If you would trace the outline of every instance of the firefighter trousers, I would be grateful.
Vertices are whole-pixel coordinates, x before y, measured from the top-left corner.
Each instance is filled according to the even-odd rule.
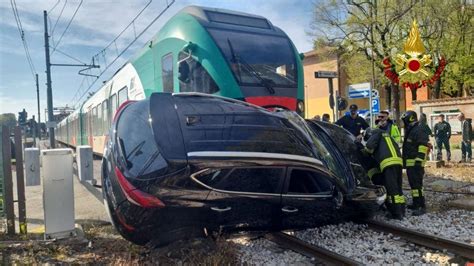
[[[420,165],[414,165],[416,166],[407,167],[406,170],[408,178],[409,183],[411,188],[411,192],[413,199],[413,207],[416,208],[425,208],[425,202],[423,192],[423,183],[424,169],[425,168]]]
[[[383,171],[383,175],[384,185],[387,191],[387,196],[403,195],[402,186],[402,167],[398,165],[393,165],[395,166],[390,166],[386,167]]]

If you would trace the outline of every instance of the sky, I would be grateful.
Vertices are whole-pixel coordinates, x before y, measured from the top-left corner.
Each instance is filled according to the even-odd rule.
[[[87,89],[92,92],[98,89],[103,81],[108,80],[118,68],[140,50],[142,46],[158,32],[164,23],[185,6],[195,5],[228,9],[263,16],[285,31],[300,52],[306,52],[312,49],[311,38],[308,34],[312,17],[312,8],[314,1],[308,0],[176,0],[111,66],[104,72],[104,67],[117,57],[117,51],[121,51],[134,39],[136,35],[147,27],[150,23],[172,0],[59,0],[0,0],[0,113],[18,113],[25,107],[29,118],[37,114],[36,85],[33,72],[38,74],[41,112],[41,121],[44,122],[46,103],[46,87],[43,10],[48,11],[51,63],[60,64],[89,64],[94,56],[102,68],[86,72],[93,74],[103,73],[94,84],[95,78],[88,78],[78,74],[82,67],[52,66],[53,107],[73,106],[87,98]],[[16,6],[34,70],[29,66],[12,6]],[[144,10],[131,26],[114,42],[113,41],[144,8]]]

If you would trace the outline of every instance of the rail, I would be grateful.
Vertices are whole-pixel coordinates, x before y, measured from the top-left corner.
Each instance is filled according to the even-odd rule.
[[[362,265],[361,263],[352,259],[331,251],[317,246],[312,245],[295,237],[282,232],[277,232],[275,233],[270,233],[265,235],[265,238],[279,245],[309,257],[313,257],[319,260],[322,260],[325,264],[336,265]]]
[[[413,243],[423,246],[439,250],[447,250],[455,254],[474,261],[474,245],[467,244],[462,242],[456,241],[442,237],[424,233],[411,229],[405,228],[398,226],[379,221],[371,220],[367,220],[369,221],[364,221],[369,227],[374,230],[393,234],[401,237]]]

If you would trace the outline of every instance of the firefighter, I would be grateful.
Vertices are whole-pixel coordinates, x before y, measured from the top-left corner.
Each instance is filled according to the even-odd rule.
[[[405,133],[402,150],[404,166],[405,166],[410,186],[413,199],[413,204],[408,206],[408,208],[413,210],[413,215],[417,216],[426,213],[425,198],[424,199],[423,185],[424,167],[428,150],[428,146],[429,136],[423,128],[418,122],[417,115],[415,111],[408,111],[401,116]]]
[[[370,128],[365,131],[364,138],[366,141],[365,152],[371,154],[378,164],[378,168],[382,174],[382,182],[386,189],[387,193],[387,199],[386,206],[389,212],[388,218],[402,220],[405,212],[405,200],[402,189],[402,170],[403,162],[401,156],[400,150],[395,140],[385,130],[379,129],[370,129]]]
[[[390,134],[390,136],[398,143],[396,144],[401,143],[401,137],[400,132],[397,125],[389,118],[389,112],[387,111],[381,111],[377,119],[378,123],[376,123],[377,127],[385,131]]]

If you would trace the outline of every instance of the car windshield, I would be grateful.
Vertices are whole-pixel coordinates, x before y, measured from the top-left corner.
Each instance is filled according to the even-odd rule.
[[[208,30],[225,56],[227,61],[240,85],[253,85],[264,86],[270,89],[272,86],[289,87],[297,87],[297,81],[295,55],[287,38],[275,36],[241,32],[227,31],[216,29],[208,29]]]
[[[301,129],[299,131],[302,136],[307,139],[306,144],[307,142],[309,147],[310,145],[315,157],[323,161],[323,162],[335,176],[344,181],[346,180],[344,169],[337,161],[331,153],[317,135],[310,129],[305,121],[300,116],[293,112],[284,112],[290,123],[296,124],[295,128]]]

